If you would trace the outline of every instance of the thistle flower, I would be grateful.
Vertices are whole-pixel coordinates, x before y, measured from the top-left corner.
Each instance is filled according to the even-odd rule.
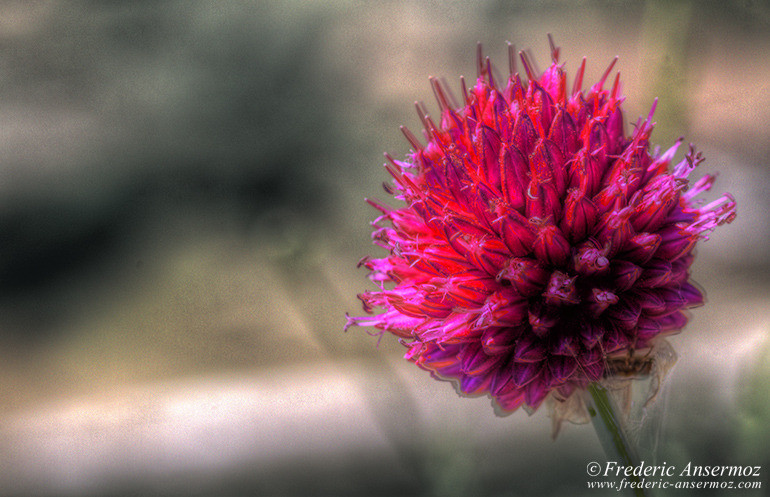
[[[604,87],[617,57],[596,84],[583,91],[584,58],[570,89],[551,40],[552,65],[539,76],[525,53],[519,53],[526,79],[516,71],[515,51],[509,46],[510,77],[505,83],[495,79],[489,59],[478,54],[478,79],[470,91],[462,80],[462,105],[457,105],[446,86],[434,78],[430,81],[442,115],[438,124],[416,103],[427,145],[402,128],[413,149],[404,162],[386,155],[393,183],[384,190],[406,205],[398,208],[367,199],[381,214],[374,222],[373,242],[388,251],[387,257],[361,259],[379,289],[358,295],[368,316],[347,317],[347,326],[370,326],[397,336],[407,349],[405,357],[440,379],[454,380],[463,394],[489,394],[504,412],[523,406],[535,411],[549,394],[561,400],[603,378],[619,374],[644,374],[650,366],[649,358],[662,337],[679,332],[687,323],[686,309],[703,304],[704,298],[689,276],[696,243],[717,226],[735,219],[735,201],[728,193],[707,204],[695,198],[712,187],[715,177],[707,175],[691,184],[687,177],[704,158],[691,147],[682,161],[671,165],[682,138],[666,151],[650,150],[653,109],[626,136],[619,73],[608,91]]]

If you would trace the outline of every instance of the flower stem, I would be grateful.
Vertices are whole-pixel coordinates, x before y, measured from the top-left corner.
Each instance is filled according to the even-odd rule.
[[[636,467],[638,463],[638,458],[623,429],[612,400],[604,387],[597,383],[592,383],[587,387],[593,401],[588,407],[591,420],[607,456],[613,458],[618,457],[625,467]],[[638,476],[631,475],[630,478],[635,485],[633,485],[634,494],[638,497],[645,497],[645,493]]]

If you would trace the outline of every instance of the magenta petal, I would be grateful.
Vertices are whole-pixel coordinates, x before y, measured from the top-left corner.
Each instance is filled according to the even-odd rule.
[[[568,178],[564,166],[564,157],[560,148],[553,142],[547,139],[543,139],[538,144],[532,155],[531,161],[535,166],[543,169],[546,176],[550,178],[554,185],[558,194],[562,196],[566,190]]]
[[[554,100],[552,96],[543,86],[543,84],[548,84],[548,71],[537,80],[530,82],[530,86],[531,96],[533,103],[541,108],[539,124],[538,128],[543,130],[542,135],[547,135],[554,116]],[[553,86],[549,84],[548,86]]]
[[[456,361],[449,364],[445,365],[441,367],[433,368],[426,367],[426,369],[430,370],[433,376],[437,378],[444,379],[457,379],[463,377],[464,375],[461,370],[461,365]]]
[[[598,120],[595,120],[588,124],[590,129],[589,138],[589,143],[588,147],[591,154],[597,158],[599,163],[607,164],[607,151],[608,135],[605,127],[602,121]]]
[[[549,139],[558,145],[564,155],[569,156],[573,155],[580,147],[578,135],[574,120],[570,114],[563,109],[559,108],[553,121],[549,133]]]
[[[610,326],[606,328],[606,332],[602,342],[605,353],[610,354],[626,348],[630,342],[621,329],[616,326]]]
[[[699,306],[705,304],[705,299],[703,294],[696,286],[688,282],[681,285],[680,292],[685,301],[685,306],[689,308]]]
[[[640,288],[655,288],[664,286],[671,279],[672,273],[672,266],[670,262],[659,259],[654,259],[646,265],[638,281],[637,286]]]
[[[581,245],[574,254],[572,262],[575,270],[577,273],[584,276],[599,275],[606,273],[610,268],[610,262],[607,257],[608,253],[607,249],[601,248],[594,242],[589,240],[589,241]]]
[[[506,148],[501,152],[500,165],[500,177],[501,187],[504,199],[511,208],[516,209],[522,209],[525,205],[525,180],[528,174],[528,165],[527,161],[518,149],[514,145]]]
[[[474,343],[465,346],[459,354],[458,359],[461,365],[461,371],[466,374],[471,376],[475,376],[484,374],[501,361],[502,356],[498,355],[494,355],[490,356],[486,354],[482,347],[478,344]]]
[[[641,307],[638,302],[631,299],[623,299],[618,301],[618,303],[612,306],[607,310],[606,315],[611,320],[621,329],[627,331],[633,330],[637,324],[641,314]]]
[[[450,346],[440,347],[434,343],[427,343],[418,356],[411,357],[418,365],[422,365],[429,369],[436,370],[453,366],[457,364],[457,355],[460,347],[455,346]]]
[[[618,296],[610,291],[597,288],[593,288],[589,300],[590,302],[588,307],[591,317],[596,318],[603,314],[610,306],[616,304],[619,300]]]
[[[630,289],[643,273],[643,269],[631,262],[620,260],[614,260],[612,266],[612,270],[614,287],[622,292]]]
[[[665,303],[665,310],[660,314],[664,316],[681,310],[686,307],[686,298],[677,288],[663,288],[659,289],[658,293]]]
[[[591,364],[582,366],[581,369],[585,377],[589,382],[594,381],[598,381],[603,377],[605,368],[603,363],[599,362]]]
[[[509,211],[502,217],[498,223],[503,241],[510,251],[512,256],[517,257],[525,256],[531,252],[532,248],[532,243],[536,237],[533,229],[526,218],[515,211]]]
[[[630,223],[637,232],[653,232],[658,230],[677,203],[681,186],[673,176],[667,174],[663,174],[652,179],[645,187],[641,195],[641,199],[635,206],[635,210]]]
[[[439,297],[426,295],[425,299],[422,304],[421,309],[422,313],[427,317],[440,319],[447,318],[452,313],[452,309],[446,302],[442,302],[442,300],[447,300]]]
[[[501,186],[499,164],[501,145],[500,135],[495,130],[488,126],[484,125],[477,128],[474,142],[477,146],[477,153],[483,160],[484,171],[488,174],[491,184],[499,188]]]
[[[490,374],[491,378],[491,381],[489,389],[493,395],[498,395],[510,390],[512,388],[517,388],[512,379],[513,368],[511,362],[507,362],[500,365],[494,372],[494,374]]]
[[[549,334],[550,330],[559,322],[559,314],[547,306],[538,303],[529,307],[529,311],[528,318],[532,333],[539,337],[544,337]]]
[[[577,352],[577,340],[573,335],[564,333],[559,336],[556,339],[552,344],[550,350],[551,354],[562,356],[575,356]]]
[[[550,385],[542,378],[537,378],[525,387],[525,402],[531,409],[537,409],[548,394]]]
[[[506,411],[513,411],[519,408],[525,402],[525,394],[523,390],[515,388],[507,392],[497,396],[496,399],[501,408]]]
[[[682,312],[675,312],[659,319],[658,321],[660,324],[662,332],[668,332],[677,331],[683,328],[686,324],[688,320],[687,316]]]
[[[518,363],[513,363],[513,371],[511,377],[515,385],[519,387],[522,387],[528,384],[532,381],[539,375],[542,368],[542,363],[538,362],[526,362]]]
[[[570,245],[559,228],[552,224],[548,224],[541,227],[533,244],[534,252],[538,259],[545,264],[562,266],[566,262],[570,252]]]
[[[660,322],[654,319],[648,318],[644,318],[639,321],[637,329],[637,339],[643,341],[647,341],[653,338],[658,335],[661,331],[661,326]]]
[[[688,282],[689,278],[689,269],[693,261],[693,257],[691,253],[684,255],[672,262],[672,273],[668,283],[672,286],[681,286]]]
[[[607,120],[606,128],[607,128],[609,143],[611,144],[610,149],[610,154],[615,154],[625,141],[624,126],[625,122],[622,110],[618,105],[610,114]]]
[[[484,238],[480,239],[474,239],[467,243],[467,250],[466,255],[467,259],[477,267],[492,276],[496,276],[502,266],[509,257],[509,251],[502,241],[492,238]]]
[[[553,378],[557,381],[562,382],[570,378],[577,369],[578,367],[578,363],[574,358],[565,356],[549,358],[548,364],[549,370]]]
[[[522,333],[523,327],[502,327],[500,328],[489,328],[482,337],[482,346],[487,353],[491,355],[498,354],[503,354],[512,350],[515,345],[515,341]]]
[[[510,288],[499,288],[496,292],[489,297],[486,302],[478,311],[478,316],[475,322],[475,326],[484,327],[490,326],[499,327],[517,327],[526,322],[528,311],[528,302]]]
[[[580,303],[575,282],[577,276],[571,277],[560,271],[554,271],[552,274],[543,296],[547,304],[555,306],[566,305],[574,305]]]
[[[514,145],[520,150],[525,157],[529,156],[534,150],[538,139],[538,135],[529,116],[525,113],[521,113],[517,119],[513,134]]]
[[[572,242],[576,242],[585,238],[587,234],[591,232],[595,225],[598,213],[598,209],[594,203],[578,189],[571,189],[566,199],[563,215],[560,225],[561,229]]]
[[[404,344],[408,349],[403,358],[413,362],[417,362],[421,353],[426,347],[425,343],[420,342],[406,343],[406,341],[402,340],[402,344]]]
[[[657,232],[661,237],[661,245],[655,253],[655,257],[671,261],[677,260],[680,257],[691,250],[697,241],[697,238],[686,232],[683,227],[676,225],[668,225]]]
[[[663,314],[666,309],[666,303],[658,289],[634,289],[634,291],[630,293],[628,297],[637,301],[641,307],[644,314],[650,316],[657,316]]]
[[[544,344],[536,337],[529,335],[522,335],[516,343],[514,351],[514,361],[521,363],[528,362],[539,362],[546,357],[546,350]]]
[[[490,377],[485,375],[479,376],[463,376],[460,382],[460,388],[463,393],[471,395],[482,393],[487,390],[490,382]]]
[[[589,349],[582,351],[577,357],[581,367],[586,367],[597,363],[603,365],[605,361],[605,357],[604,353],[601,349],[597,347],[598,348]]]
[[[645,233],[641,233],[635,235],[630,238],[624,248],[619,255],[624,258],[639,265],[642,265],[651,259],[656,252],[661,243],[661,236],[657,234]]]
[[[604,328],[599,324],[593,321],[583,321],[580,326],[580,335],[583,345],[588,349],[592,349],[600,341],[604,334]]]
[[[623,208],[619,209],[609,206],[609,210],[600,218],[597,238],[603,246],[608,247],[609,255],[614,255],[627,245],[633,235],[633,231],[630,226],[628,220],[631,213],[630,208]]]
[[[559,219],[562,214],[562,206],[561,197],[551,177],[544,178],[537,176],[533,176],[528,186],[526,193],[526,206],[525,211],[528,218],[533,219]]]
[[[525,296],[532,296],[541,293],[546,283],[548,282],[549,274],[536,259],[529,258],[511,258],[498,275],[498,279],[507,279],[520,295]]]
[[[597,159],[588,153],[585,149],[580,149],[569,167],[569,187],[577,189],[583,194],[590,197],[595,194],[601,183],[602,168]]]

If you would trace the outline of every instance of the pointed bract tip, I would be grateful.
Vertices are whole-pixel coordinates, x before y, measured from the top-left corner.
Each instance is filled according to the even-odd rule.
[[[582,91],[583,78],[584,76],[587,58],[583,57],[581,64],[576,74],[573,86],[572,94],[575,95]]]
[[[452,106],[450,102],[450,99],[447,95],[447,93],[443,87],[442,82],[438,79],[432,76],[429,80],[431,84],[434,96],[438,103],[442,113],[451,110]]]
[[[651,122],[657,106],[658,102],[658,97],[655,97],[649,113],[647,118],[647,122]]]
[[[550,47],[551,53],[551,57],[552,61],[554,64],[558,63],[559,56],[559,52],[560,48],[555,45],[553,37],[551,33],[548,33],[547,35]]]
[[[415,152],[419,151],[423,149],[423,145],[416,137],[407,127],[402,125],[400,129],[406,138],[412,146]]]
[[[476,63],[477,73],[477,78],[481,78],[485,72],[483,49],[482,44],[479,40],[477,43],[477,59]]]
[[[610,95],[610,99],[613,101],[617,101],[619,97],[620,87],[620,73],[619,71],[616,75],[612,88]]]
[[[599,89],[603,88],[606,81],[613,68],[617,62],[620,56],[615,56],[605,71],[600,79],[594,86],[595,89]]]
[[[469,94],[464,76],[461,75],[460,78],[461,85],[461,89],[463,94],[463,98],[466,105],[470,104]]]
[[[485,57],[485,64],[488,82],[491,87],[495,87],[496,86],[493,74],[493,70],[491,61],[489,57],[487,57],[489,56]]]
[[[516,53],[515,46],[511,42],[507,42],[508,52],[509,73],[511,77],[515,75],[517,70],[516,63]]]
[[[532,81],[536,80],[532,67],[527,55],[525,51],[519,51],[519,56],[521,60],[528,78],[531,82]]]

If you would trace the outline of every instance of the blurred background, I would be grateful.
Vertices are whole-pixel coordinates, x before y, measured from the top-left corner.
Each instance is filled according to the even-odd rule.
[[[419,129],[412,102],[423,99],[435,111],[428,76],[444,76],[456,91],[460,75],[474,78],[477,40],[503,73],[507,68],[506,40],[531,53],[543,69],[550,59],[546,34],[552,32],[571,80],[583,56],[588,56],[587,81],[594,81],[618,54],[629,122],[644,114],[658,96],[654,141],[666,149],[682,134],[708,157],[699,173],[720,173],[714,194],[730,190],[738,199],[739,217],[701,244],[693,278],[708,292],[708,305],[695,311],[686,332],[670,340],[680,357],[650,417],[663,423],[647,443],[670,465],[762,465],[763,490],[729,495],[766,495],[770,468],[769,226],[770,198],[770,5],[756,1],[545,1],[211,2],[11,1],[0,4],[0,351],[0,496],[191,495],[467,496],[614,495],[586,489],[586,463],[605,457],[591,426],[568,425],[554,442],[547,411],[496,418],[486,398],[459,399],[452,388],[402,360],[403,350],[391,336],[379,340],[356,328],[343,333],[344,313],[361,313],[356,294],[372,286],[355,264],[365,254],[378,254],[369,237],[375,213],[362,198],[383,196],[383,151],[402,158],[409,149],[397,126]],[[675,495],[722,495],[680,490]]]

